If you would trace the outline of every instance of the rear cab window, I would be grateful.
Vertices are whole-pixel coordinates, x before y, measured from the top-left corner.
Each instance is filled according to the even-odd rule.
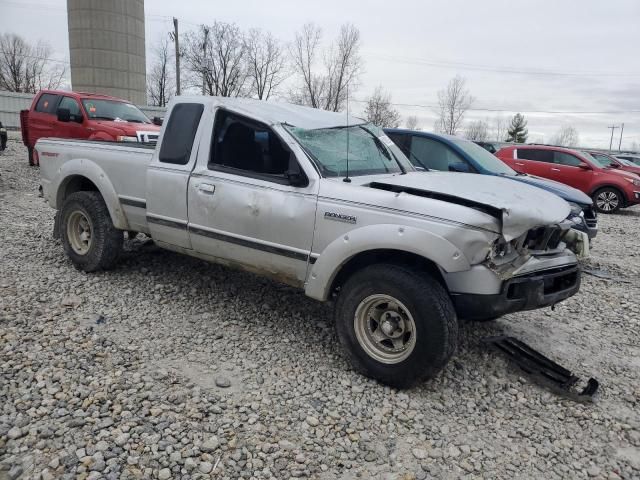
[[[177,165],[186,165],[189,161],[196,133],[204,108],[203,104],[197,103],[179,103],[174,106],[171,112],[164,134],[159,154],[159,162]]]
[[[39,98],[35,108],[36,113],[37,112],[49,114],[54,114],[56,110],[59,99],[59,95],[46,93]]]

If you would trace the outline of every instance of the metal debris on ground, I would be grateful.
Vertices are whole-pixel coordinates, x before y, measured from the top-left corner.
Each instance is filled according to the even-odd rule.
[[[585,387],[580,391],[574,388],[580,379],[571,372],[516,338],[507,336],[494,336],[482,340],[498,351],[503,353],[531,378],[538,383],[548,387],[556,393],[572,400],[582,402],[591,401],[599,386],[599,382],[593,378],[589,378]]]
[[[615,277],[611,275],[608,271],[602,269],[583,267],[582,272],[595,277],[598,278],[615,281],[625,283],[631,283],[631,282],[620,277]]]

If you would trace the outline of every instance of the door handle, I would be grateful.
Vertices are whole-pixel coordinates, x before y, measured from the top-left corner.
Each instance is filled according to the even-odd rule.
[[[560,172],[561,170],[562,169],[552,167],[551,170],[554,171]]]
[[[524,166],[524,163],[515,162],[516,165],[520,166]]]
[[[198,191],[208,194],[213,194],[215,191],[215,185],[206,183],[200,183],[197,187]]]

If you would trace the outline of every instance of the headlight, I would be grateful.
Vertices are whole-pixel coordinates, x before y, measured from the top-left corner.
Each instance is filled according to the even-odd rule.
[[[138,138],[134,136],[117,136],[117,141],[122,142],[137,142],[138,140]]]
[[[572,202],[568,202],[570,206],[571,210],[571,215],[574,216],[578,216],[582,214],[583,216],[583,207],[576,203]]]
[[[638,180],[630,178],[625,177],[625,181],[626,180],[631,183],[635,186],[639,186],[640,188],[640,180]]]

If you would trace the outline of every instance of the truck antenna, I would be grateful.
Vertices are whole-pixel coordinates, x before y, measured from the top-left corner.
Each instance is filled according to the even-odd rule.
[[[342,182],[351,183],[351,179],[349,177],[349,98],[348,83],[346,86],[346,146],[346,175]]]

